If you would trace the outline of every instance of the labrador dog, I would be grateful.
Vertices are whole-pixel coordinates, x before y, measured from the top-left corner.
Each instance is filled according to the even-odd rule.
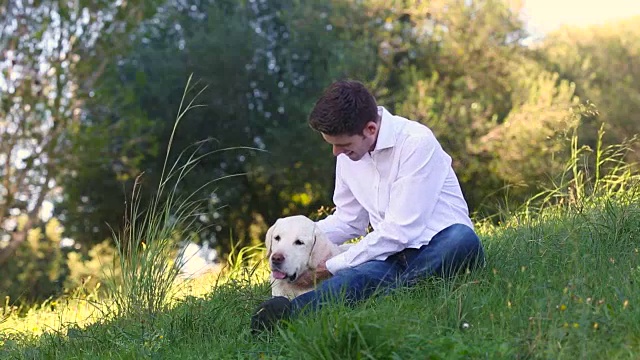
[[[271,280],[272,296],[283,296],[291,299],[312,290],[314,287],[302,287],[296,284],[295,280],[306,272],[315,270],[319,263],[327,260],[343,251],[343,248],[329,241],[325,234],[316,226],[315,222],[304,216],[298,215],[278,219],[267,231],[265,243],[267,250],[267,256],[271,272],[270,278]]]

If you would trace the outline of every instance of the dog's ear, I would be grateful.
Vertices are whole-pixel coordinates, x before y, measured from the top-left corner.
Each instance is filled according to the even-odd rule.
[[[277,220],[268,230],[265,237],[265,245],[267,249],[267,258],[271,256],[271,251],[273,238],[273,233],[276,227],[277,223]]]
[[[309,266],[314,270],[321,261],[325,261],[332,257],[332,254],[330,246],[330,242],[324,233],[314,224],[313,239],[313,243],[310,256]]]

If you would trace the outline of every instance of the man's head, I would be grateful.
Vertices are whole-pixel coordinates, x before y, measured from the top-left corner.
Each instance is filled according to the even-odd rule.
[[[334,155],[346,154],[352,161],[358,161],[369,151],[374,149],[380,124],[377,105],[374,97],[361,83],[356,81],[343,80],[335,82],[328,87],[316,103],[309,117],[309,125],[315,130],[321,133],[325,141],[332,145]]]

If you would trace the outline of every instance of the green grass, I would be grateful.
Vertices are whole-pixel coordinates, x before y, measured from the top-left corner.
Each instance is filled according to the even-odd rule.
[[[548,210],[536,219],[498,227],[479,227],[488,257],[487,268],[446,282],[432,278],[411,289],[401,289],[390,295],[373,298],[353,308],[338,306],[323,309],[320,313],[291,321],[270,335],[252,336],[248,327],[251,311],[270,294],[263,271],[259,276],[237,263],[232,275],[203,296],[183,298],[171,308],[148,319],[121,317],[97,322],[85,328],[69,325],[41,336],[8,332],[3,333],[0,357],[25,359],[40,358],[92,358],[125,359],[138,358],[223,359],[227,358],[402,359],[460,359],[531,358],[594,359],[639,358],[640,347],[640,209],[638,205],[604,201],[581,211],[569,211],[564,207]]]
[[[204,155],[197,155],[197,151],[202,142],[196,144],[196,151],[189,153],[182,151],[171,166],[169,162],[174,137],[179,124],[188,111],[199,106],[195,102],[197,98],[207,87],[200,89],[190,101],[186,100],[187,96],[195,87],[190,86],[191,78],[189,76],[169,141],[157,190],[146,205],[142,203],[141,194],[140,175],[135,181],[123,228],[112,232],[118,255],[117,262],[108,275],[106,283],[107,292],[114,305],[114,315],[122,316],[154,317],[155,314],[166,309],[176,289],[174,283],[180,272],[180,266],[174,256],[176,240],[184,237],[189,240],[189,234],[194,234],[199,231],[196,220],[203,205],[204,200],[195,198],[197,191],[187,196],[177,196],[177,190],[184,179]]]
[[[0,358],[31,359],[429,359],[640,359],[640,182],[636,167],[622,162],[627,146],[599,147],[593,152],[573,140],[571,159],[564,174],[552,188],[536,196],[515,214],[500,214],[501,224],[494,225],[488,220],[476,224],[486,250],[487,267],[448,281],[429,278],[411,289],[400,289],[386,296],[376,296],[352,308],[339,305],[324,308],[318,313],[287,321],[272,333],[253,336],[249,328],[250,316],[257,305],[269,297],[268,274],[261,247],[233,249],[224,272],[176,286],[176,266],[169,261],[170,237],[191,224],[195,208],[190,198],[176,199],[171,188],[166,197],[153,199],[150,212],[140,212],[137,203],[131,208],[132,220],[119,239],[119,273],[114,271],[106,297],[94,293],[61,298],[29,309],[15,309],[7,305],[0,307]],[[182,179],[197,160],[190,156],[183,167],[172,167],[167,178]]]

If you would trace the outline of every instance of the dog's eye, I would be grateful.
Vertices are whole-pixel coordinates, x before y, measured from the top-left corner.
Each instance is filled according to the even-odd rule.
[[[302,245],[304,244],[301,240],[297,239],[296,241],[295,239],[294,245]]]
[[[280,241],[281,237],[278,235],[274,237],[275,242],[276,241]]]

